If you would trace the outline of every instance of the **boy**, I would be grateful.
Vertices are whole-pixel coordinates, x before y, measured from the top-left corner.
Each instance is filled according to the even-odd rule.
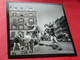
[[[22,50],[22,48],[20,43],[21,39],[21,35],[22,34],[18,33],[18,36],[15,37],[14,40],[13,52],[16,52],[14,51],[16,46],[17,44],[20,50],[21,52]]]

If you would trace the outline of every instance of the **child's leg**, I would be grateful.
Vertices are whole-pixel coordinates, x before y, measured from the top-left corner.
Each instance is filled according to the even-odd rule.
[[[30,42],[30,48],[32,51],[33,52],[34,41],[32,39]]]
[[[29,54],[29,50],[30,48],[29,43],[27,43],[27,51]]]
[[[13,52],[14,52],[16,45],[16,43],[14,41]]]
[[[53,49],[56,49],[54,39],[52,35],[50,38],[52,42],[53,45],[52,46]]]
[[[53,37],[55,42],[56,44],[58,42],[56,37],[55,36]]]
[[[27,44],[26,42],[24,48],[25,53],[28,53]]]
[[[58,41],[57,40],[57,39],[54,35],[55,46],[59,49],[57,50],[62,50],[62,49]]]
[[[19,47],[20,51],[22,51],[22,49],[20,48],[22,48],[20,44],[21,43],[17,43],[17,44]]]

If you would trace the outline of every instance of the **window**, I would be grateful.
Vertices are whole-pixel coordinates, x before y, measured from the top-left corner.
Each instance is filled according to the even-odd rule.
[[[12,16],[16,16],[17,14],[16,13],[12,13]]]
[[[24,19],[23,18],[19,18],[18,21],[19,24],[24,24]]]
[[[19,29],[24,29],[24,26],[23,25],[19,25]]]
[[[28,15],[31,17],[34,15],[31,13]]]
[[[15,32],[11,32],[11,38],[14,38],[15,36]]]
[[[28,23],[29,25],[33,25],[34,23],[34,19],[30,18],[28,21]]]
[[[11,24],[11,28],[13,29],[17,29],[17,23],[16,19],[13,19],[13,22]]]

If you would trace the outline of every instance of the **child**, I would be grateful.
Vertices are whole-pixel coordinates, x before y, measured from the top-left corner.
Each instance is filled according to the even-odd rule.
[[[22,48],[20,44],[21,38],[21,34],[20,34],[14,38],[14,41],[13,52],[16,52],[14,51],[17,44],[20,50],[21,51],[22,51],[21,47]]]
[[[27,32],[27,34],[25,34],[24,39],[25,47],[27,48],[27,52],[28,54],[30,49],[30,45],[31,37],[30,32]]]

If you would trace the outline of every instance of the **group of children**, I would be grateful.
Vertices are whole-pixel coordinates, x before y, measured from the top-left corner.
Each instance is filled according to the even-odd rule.
[[[59,42],[58,42],[56,37],[54,31],[55,28],[53,24],[47,25],[49,24],[45,24],[44,27],[45,27],[44,34],[45,35],[50,37],[48,37],[49,39],[47,40],[51,40],[53,44],[52,48],[55,49],[62,50],[62,49],[59,44]]]
[[[31,36],[31,34],[32,33],[28,32],[24,35],[24,38],[22,38],[20,31],[17,36],[14,38],[13,49],[12,50],[14,54],[16,50],[16,46],[18,46],[20,52],[21,50],[21,52],[24,51],[27,53],[33,52],[33,40]],[[22,44],[21,45],[21,43],[22,43]]]
[[[22,34],[19,32],[17,36],[14,38],[13,49],[12,51],[15,52],[15,47],[18,45],[20,51],[24,51],[24,50],[28,52],[26,53],[30,53],[30,49],[32,53],[33,51],[33,47],[35,43],[35,39],[37,43],[38,42],[41,40],[44,40],[45,38],[52,41],[53,45],[52,48],[55,49],[62,50],[62,49],[59,44],[56,37],[54,32],[54,28],[53,25],[45,25],[45,27],[44,25],[45,29],[43,33],[40,31],[39,31],[38,27],[36,28],[35,26],[35,30],[32,32],[34,33],[28,32],[24,35],[24,38],[22,38]],[[23,44],[22,46],[20,42],[23,42]],[[35,37],[36,38],[33,37],[34,35]],[[43,35],[44,35],[44,36],[43,37]]]

